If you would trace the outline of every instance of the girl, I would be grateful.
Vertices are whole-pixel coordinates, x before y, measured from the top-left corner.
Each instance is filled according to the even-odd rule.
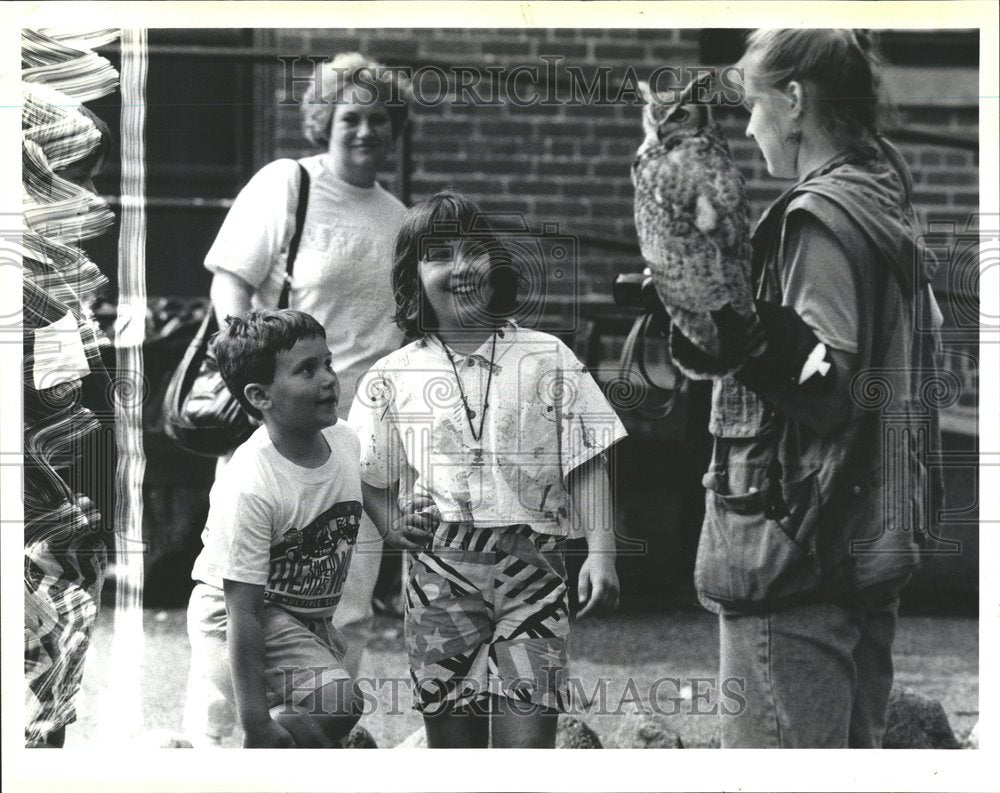
[[[618,587],[605,451],[626,433],[593,380],[564,344],[548,334],[521,328],[510,320],[516,304],[517,268],[475,204],[462,196],[441,193],[409,210],[397,239],[393,275],[397,324],[416,341],[380,360],[361,383],[349,417],[362,442],[361,469],[366,508],[389,543],[412,551],[406,594],[405,630],[416,709],[423,713],[429,747],[487,747],[526,747],[554,747],[557,715],[566,704],[567,586],[561,544],[566,537],[586,535],[589,553],[579,575],[580,615],[617,605]]]
[[[702,601],[720,614],[720,678],[742,681],[747,707],[723,719],[723,747],[880,747],[893,677],[892,648],[899,593],[917,564],[916,533],[926,531],[922,511],[929,479],[917,448],[906,439],[921,437],[915,420],[929,421],[922,432],[937,430],[934,406],[922,399],[922,379],[935,376],[934,331],[941,319],[928,284],[933,271],[918,244],[919,229],[910,200],[910,177],[898,152],[878,135],[877,73],[871,42],[863,31],[802,29],[755,31],[742,61],[750,118],[746,134],[758,144],[771,175],[797,181],[765,212],[752,239],[758,290],[757,312],[766,342],[735,376],[715,383],[710,429],[715,437],[712,463],[706,478],[706,513],[694,576]],[[740,334],[735,318],[719,314],[720,333]]]

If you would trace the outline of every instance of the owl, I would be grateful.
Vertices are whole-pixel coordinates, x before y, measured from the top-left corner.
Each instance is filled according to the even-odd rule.
[[[691,82],[675,100],[668,103],[652,93],[646,83],[639,84],[646,103],[643,109],[644,138],[632,165],[635,220],[642,255],[649,266],[657,292],[672,320],[671,347],[676,363],[691,376],[702,380],[731,373],[743,362],[726,337],[721,337],[711,312],[726,311],[750,327],[755,321],[751,269],[751,251],[746,188],[719,124],[712,120],[709,106],[693,102],[708,77]]]

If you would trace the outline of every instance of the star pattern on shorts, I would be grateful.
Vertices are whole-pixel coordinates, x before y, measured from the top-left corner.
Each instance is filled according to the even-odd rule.
[[[434,630],[424,637],[425,645],[425,652],[443,652],[447,639],[441,633],[439,627],[435,626]]]

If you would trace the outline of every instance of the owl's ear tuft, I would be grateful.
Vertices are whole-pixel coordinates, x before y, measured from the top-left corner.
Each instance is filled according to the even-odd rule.
[[[656,99],[648,82],[639,80],[638,83],[638,87],[640,95],[646,104],[653,104]]]

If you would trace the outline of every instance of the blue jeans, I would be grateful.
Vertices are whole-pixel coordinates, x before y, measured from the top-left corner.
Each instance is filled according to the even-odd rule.
[[[899,601],[898,597],[875,606],[858,602],[817,602],[761,613],[720,615],[720,678],[743,680],[746,706],[738,715],[722,714],[722,748],[880,748],[885,727],[885,718],[893,676],[892,649]]]

